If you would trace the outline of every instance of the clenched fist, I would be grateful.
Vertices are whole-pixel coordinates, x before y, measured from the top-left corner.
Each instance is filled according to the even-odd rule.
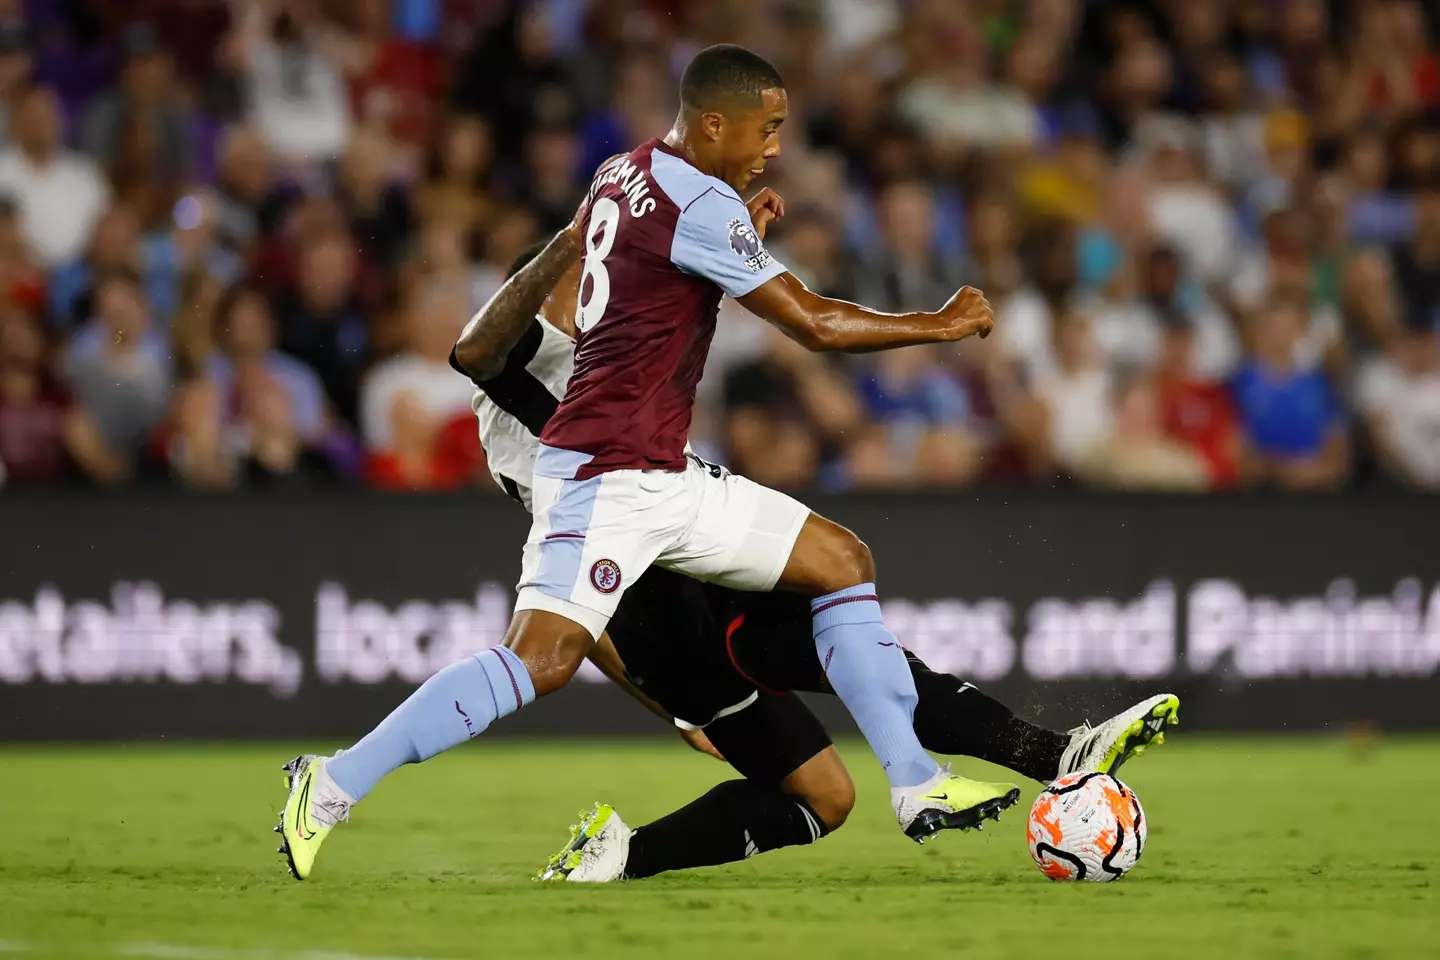
[[[763,241],[769,223],[783,216],[784,212],[784,200],[772,189],[767,187],[758,192],[746,205],[749,211],[753,225],[759,237]]]
[[[954,340],[961,340],[973,335],[978,335],[983,339],[989,335],[994,326],[994,312],[990,303],[979,289],[966,285],[956,292],[939,312],[944,317],[953,324]]]

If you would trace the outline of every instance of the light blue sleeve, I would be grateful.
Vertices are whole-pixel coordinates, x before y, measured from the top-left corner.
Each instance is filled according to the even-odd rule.
[[[684,272],[711,280],[731,297],[742,297],[769,280],[788,271],[785,267],[771,256],[756,233],[747,209],[737,198],[711,189],[690,203],[679,216],[671,251],[671,261]]]

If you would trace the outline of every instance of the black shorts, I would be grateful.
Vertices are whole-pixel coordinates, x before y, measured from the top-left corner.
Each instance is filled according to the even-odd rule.
[[[714,721],[704,729],[711,742],[741,775],[757,782],[777,784],[806,762],[833,744],[823,725],[795,692],[773,694],[761,691],[754,702],[744,709]]]
[[[745,777],[776,782],[832,743],[824,728],[791,689],[825,689],[814,685],[820,671],[811,636],[809,602],[790,595],[744,593],[703,583],[653,566],[627,590],[607,630],[635,685],[679,719],[705,730],[712,742]]]

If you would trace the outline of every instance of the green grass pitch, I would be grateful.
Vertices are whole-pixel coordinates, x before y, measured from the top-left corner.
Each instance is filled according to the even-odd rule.
[[[981,834],[945,834],[921,849],[902,837],[891,818],[883,779],[861,744],[844,746],[861,798],[848,826],[815,846],[772,852],[743,864],[609,887],[537,885],[531,874],[561,842],[576,810],[599,798],[613,802],[632,825],[662,814],[730,774],[728,769],[673,742],[480,743],[393,776],[332,836],[308,884],[286,876],[270,829],[283,799],[281,764],[296,751],[282,746],[13,747],[0,750],[0,956],[153,957],[186,960],[350,960],[356,957],[890,958],[973,957],[1363,958],[1440,956],[1440,839],[1431,832],[1440,803],[1440,739],[1385,739],[1366,747],[1338,740],[1219,739],[1185,735],[1182,726],[1172,742],[1133,762],[1125,772],[1151,819],[1150,842],[1136,871],[1113,885],[1053,885],[1032,866],[1023,844],[1025,814],[1036,787],[1027,783],[1023,803]],[[960,761],[961,773],[999,777],[982,763]]]

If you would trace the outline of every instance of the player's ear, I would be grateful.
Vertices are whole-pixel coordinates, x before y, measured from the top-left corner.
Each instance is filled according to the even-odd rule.
[[[718,112],[711,111],[701,115],[701,128],[707,138],[712,142],[720,140],[724,117]]]

